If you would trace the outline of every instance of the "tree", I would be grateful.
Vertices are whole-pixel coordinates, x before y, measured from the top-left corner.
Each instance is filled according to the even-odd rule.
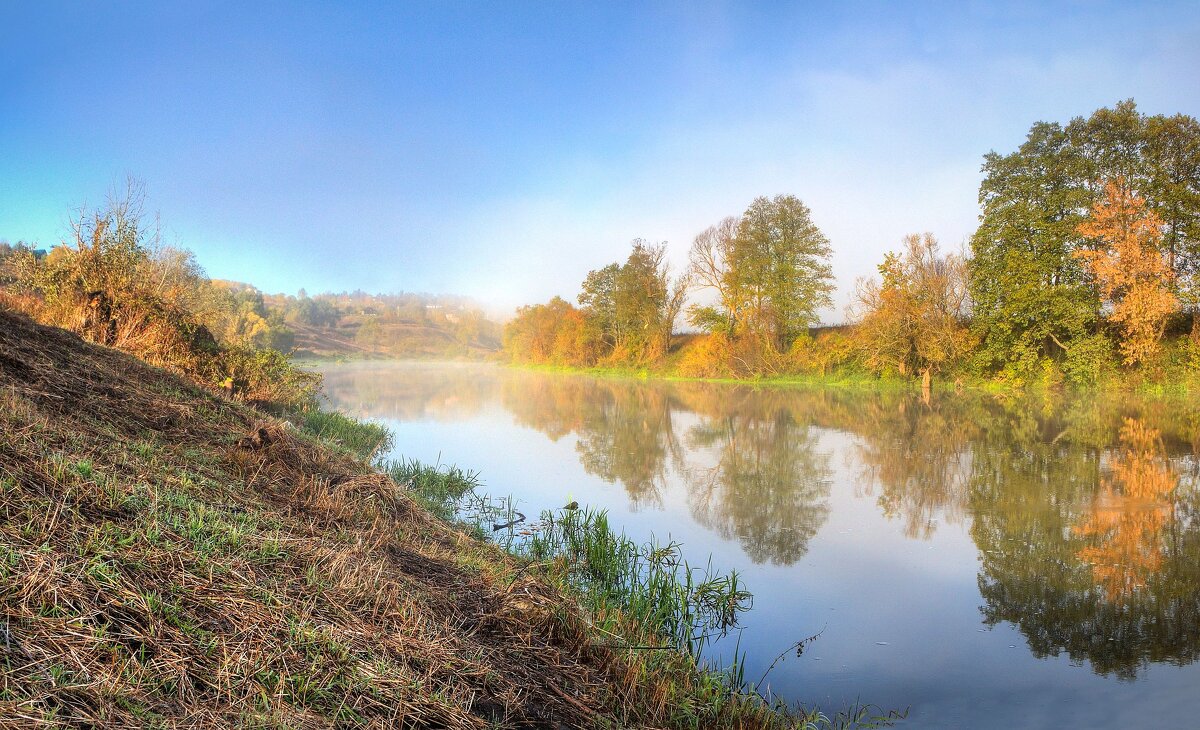
[[[651,244],[637,238],[624,264],[614,263],[588,273],[582,285],[578,300],[592,328],[599,333],[607,351],[606,355],[622,362],[641,363],[653,360],[664,354],[669,346],[674,322],[682,307],[687,288],[687,274],[672,281],[665,253],[665,243]]]
[[[615,350],[627,359],[637,362],[656,358],[666,351],[661,332],[668,295],[668,277],[665,268],[665,244],[651,245],[639,239],[633,242],[632,250],[617,276],[614,296],[617,325],[622,336]]]
[[[735,280],[729,273],[729,263],[734,242],[740,223],[740,217],[730,216],[696,236],[689,251],[689,264],[688,271],[693,287],[699,291],[712,290],[718,296],[715,305],[704,305],[694,304],[687,310],[690,324],[710,333],[720,332],[728,337],[734,335],[735,315],[740,299]]]
[[[1174,274],[1178,293],[1182,302],[1192,311],[1192,337],[1200,343],[1200,123],[1193,116],[1175,115],[1170,117],[1156,116],[1147,119],[1145,152],[1150,164],[1150,188],[1154,202],[1154,209],[1162,220],[1164,233],[1161,247]]]
[[[589,271],[581,287],[578,301],[610,349],[615,347],[621,339],[622,333],[619,328],[616,309],[616,295],[621,269],[620,264],[614,263],[600,269]]]
[[[938,244],[932,233],[907,235],[902,252],[888,254],[879,269],[882,280],[863,280],[858,283],[856,296],[858,309],[858,344],[869,366],[877,370],[894,368],[901,374],[912,371],[921,373],[927,394],[933,373],[970,350],[971,338],[966,322],[968,301],[966,263],[960,255],[939,255]]]
[[[1094,346],[1101,303],[1082,261],[1072,254],[1086,244],[1077,228],[1104,193],[1103,181],[1121,179],[1144,196],[1147,208],[1159,214],[1166,234],[1160,243],[1178,291],[1194,314],[1194,332],[1200,340],[1200,175],[1200,123],[1188,116],[1144,116],[1131,99],[1073,120],[1064,127],[1056,123],[1034,123],[1019,150],[1003,156],[993,151],[985,156],[979,198],[983,209],[979,228],[972,239],[971,293],[976,330],[981,338],[980,358],[984,366],[1025,375],[1043,358],[1068,360]]]
[[[736,235],[729,246],[726,277],[728,289],[736,294],[733,310],[736,331],[757,337],[777,352],[785,352],[795,337],[817,321],[817,310],[832,303],[833,278],[828,259],[831,252],[829,241],[812,221],[809,209],[796,196],[780,195],[772,199],[758,197],[741,216]]]
[[[1091,198],[1079,181],[1077,158],[1065,131],[1059,124],[1040,122],[1032,126],[1027,139],[1016,152],[1003,156],[993,152],[985,156],[979,199],[983,209],[980,225],[971,241],[970,289],[976,330],[981,339],[980,356],[986,366],[1000,366],[1015,374],[1027,374],[1041,358],[1065,352],[1073,341],[1089,333],[1097,315],[1098,303],[1085,281],[1083,269],[1070,254],[1078,240],[1075,231]]]
[[[1104,199],[1094,206],[1091,218],[1078,226],[1079,233],[1094,241],[1094,247],[1075,251],[1074,256],[1084,262],[1105,300],[1112,308],[1109,318],[1121,328],[1122,337],[1119,344],[1125,363],[1130,365],[1142,363],[1156,354],[1167,318],[1179,308],[1179,300],[1172,290],[1174,275],[1159,247],[1162,238],[1160,218],[1152,211],[1147,210],[1144,199],[1132,193],[1122,180],[1106,184]]]

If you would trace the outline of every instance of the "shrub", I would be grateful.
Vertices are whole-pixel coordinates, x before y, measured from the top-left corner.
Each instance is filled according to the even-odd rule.
[[[1062,371],[1070,382],[1080,385],[1088,385],[1096,383],[1104,374],[1111,371],[1115,365],[1115,355],[1112,341],[1103,332],[1080,337],[1071,341],[1061,365]]]
[[[42,322],[74,331],[93,342],[122,349],[154,365],[174,369],[209,387],[222,387],[230,394],[250,400],[269,402],[287,408],[304,408],[312,404],[320,384],[320,376],[297,369],[276,349],[253,349],[254,344],[288,342],[280,320],[274,328],[261,314],[261,296],[241,295],[208,280],[189,252],[160,246],[156,229],[148,225],[141,212],[141,193],[133,186],[123,198],[114,198],[104,210],[81,214],[73,224],[74,240],[44,254],[24,246],[10,247],[3,259],[0,280],[6,287],[5,302]],[[244,336],[223,347],[212,331],[244,332]]]

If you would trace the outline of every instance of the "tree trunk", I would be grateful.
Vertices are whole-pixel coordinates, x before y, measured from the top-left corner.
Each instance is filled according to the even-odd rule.
[[[927,367],[922,370],[922,397],[926,404],[930,403],[931,395],[931,388],[932,372],[931,368]]]

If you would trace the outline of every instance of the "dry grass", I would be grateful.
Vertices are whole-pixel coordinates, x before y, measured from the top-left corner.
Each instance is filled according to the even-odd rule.
[[[250,408],[224,400],[115,350],[91,345],[70,334],[0,310],[0,727],[531,727],[650,726],[668,722],[669,710],[643,700],[663,693],[625,659],[592,642],[578,609],[544,584],[522,573],[511,558],[427,515],[387,477]]]

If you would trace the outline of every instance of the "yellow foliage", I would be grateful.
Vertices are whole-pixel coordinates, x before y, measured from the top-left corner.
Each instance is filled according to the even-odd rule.
[[[730,341],[723,333],[699,335],[685,351],[678,364],[678,373],[685,377],[710,378],[728,374],[731,352]]]
[[[1104,198],[1093,207],[1091,218],[1078,226],[1079,233],[1095,240],[1096,248],[1075,251],[1074,255],[1082,260],[1094,278],[1102,295],[1112,306],[1111,320],[1119,326],[1122,334],[1120,349],[1125,363],[1131,365],[1145,362],[1157,353],[1167,318],[1180,308],[1179,300],[1170,288],[1175,276],[1160,249],[1162,220],[1152,211],[1146,208],[1144,199],[1131,192],[1121,181],[1106,184]]]

